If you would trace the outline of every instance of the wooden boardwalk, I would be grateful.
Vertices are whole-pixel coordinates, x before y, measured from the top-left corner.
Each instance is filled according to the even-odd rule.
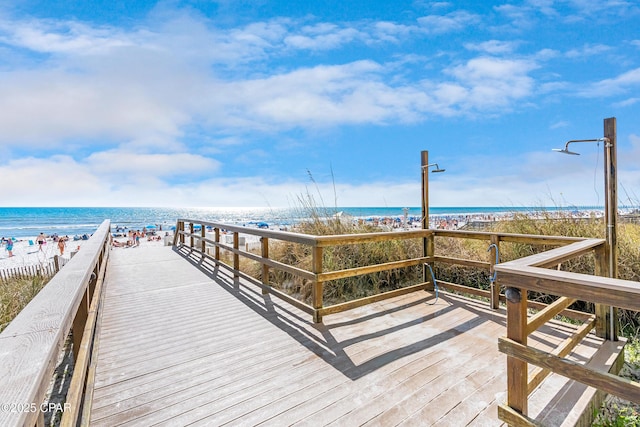
[[[497,404],[504,402],[506,386],[506,356],[498,352],[497,339],[505,333],[505,311],[491,311],[485,303],[443,293],[436,302],[432,293],[418,292],[325,317],[324,324],[314,325],[309,316],[249,285],[234,289],[232,276],[184,248],[152,246],[113,250],[108,268],[97,354],[98,358],[90,424],[98,426],[135,425],[143,426],[162,425],[343,425],[490,426],[502,424],[497,417]],[[530,415],[553,414],[556,395],[569,387],[563,379],[552,376],[530,398]],[[565,339],[574,327],[555,323],[553,329],[544,327],[529,339],[538,348],[548,349]],[[578,349],[573,359],[587,361],[602,342],[591,336]]]

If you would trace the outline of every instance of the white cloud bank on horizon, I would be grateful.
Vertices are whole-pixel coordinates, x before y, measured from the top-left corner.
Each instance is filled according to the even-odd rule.
[[[333,182],[304,179],[271,182],[262,177],[226,178],[213,178],[169,184],[164,178],[177,176],[203,174],[218,166],[206,158],[186,153],[168,156],[155,154],[139,155],[114,150],[91,155],[80,163],[68,156],[54,156],[48,159],[31,158],[16,160],[0,167],[0,176],[19,176],[20,179],[0,188],[0,200],[11,200],[13,206],[125,206],[170,207],[300,207],[299,198],[310,196],[319,204],[331,207],[337,202],[338,206],[420,206],[421,190],[420,176],[417,172],[414,181],[397,182],[391,173],[379,181],[357,184],[343,183],[338,175]],[[517,157],[510,156],[462,159],[454,167],[464,169],[465,173],[454,173],[448,168],[445,174],[429,174],[430,206],[496,206],[501,207],[594,205],[594,198],[600,204],[604,203],[602,156],[591,151],[580,157],[553,155],[547,152],[525,153]],[[631,150],[620,152],[619,156],[632,166],[619,175],[619,197],[622,204],[640,204],[640,164],[640,136],[631,135]],[[495,168],[486,169],[487,164],[500,166],[500,174],[491,174]],[[585,168],[584,162],[592,166],[597,159],[598,165],[595,169]],[[531,197],[523,201],[523,193]]]

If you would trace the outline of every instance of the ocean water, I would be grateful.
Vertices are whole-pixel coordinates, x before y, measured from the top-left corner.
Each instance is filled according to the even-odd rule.
[[[106,219],[111,219],[112,229],[117,226],[129,229],[141,229],[149,225],[155,225],[167,229],[175,225],[178,218],[205,220],[240,225],[251,225],[260,222],[265,222],[271,226],[290,225],[309,215],[301,209],[291,208],[135,208],[58,207],[43,208],[12,207],[0,209],[0,237],[33,237],[42,232],[46,235],[58,234],[72,236],[92,233]],[[407,210],[407,215],[411,218],[419,220],[421,213],[421,207],[339,207],[335,208],[322,208],[317,211],[322,216],[329,216],[339,213],[357,218],[389,217],[394,218],[402,218]],[[506,207],[430,207],[430,216],[459,217],[498,214],[513,212],[533,212],[543,210],[558,210],[558,208]]]

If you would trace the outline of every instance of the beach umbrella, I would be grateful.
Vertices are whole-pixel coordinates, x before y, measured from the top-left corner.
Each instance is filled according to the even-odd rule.
[[[147,225],[145,228],[149,229],[156,228],[156,226],[154,225]]]

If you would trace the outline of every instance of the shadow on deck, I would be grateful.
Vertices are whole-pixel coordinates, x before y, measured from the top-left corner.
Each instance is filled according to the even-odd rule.
[[[226,425],[293,425],[501,425],[496,408],[506,397],[506,356],[498,352],[497,338],[505,334],[505,309],[493,311],[483,302],[441,292],[437,300],[431,292],[416,292],[325,317],[323,324],[313,324],[309,315],[252,287],[187,247],[114,250],[109,266],[101,328],[91,425]],[[553,375],[530,397],[530,415],[557,426],[585,394],[564,378]],[[530,337],[530,344],[545,351],[554,348],[576,330],[575,326],[552,321]],[[572,353],[573,360],[586,364],[603,342],[591,335]],[[557,401],[562,400],[567,409],[560,411]]]

